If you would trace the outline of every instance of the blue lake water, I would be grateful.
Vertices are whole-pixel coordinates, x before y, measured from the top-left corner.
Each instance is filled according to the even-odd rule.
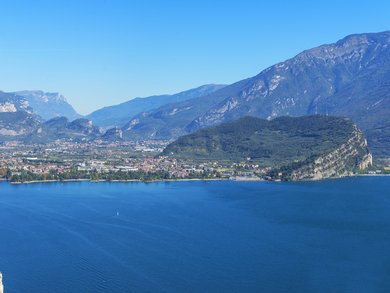
[[[37,184],[14,186],[4,182],[0,183],[0,269],[4,276],[5,293],[23,292],[250,292],[390,292],[390,177],[361,177],[317,182],[295,183],[242,182],[217,181],[213,182],[107,183],[91,183],[85,182]]]

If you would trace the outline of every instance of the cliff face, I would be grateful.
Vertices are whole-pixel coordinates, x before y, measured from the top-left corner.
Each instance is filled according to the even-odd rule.
[[[311,161],[308,162],[302,166],[292,170],[289,174],[286,174],[290,180],[305,180],[309,179],[316,180],[328,178],[353,175],[354,172],[365,169],[372,164],[372,156],[367,146],[367,142],[358,128],[354,125],[354,130],[350,138],[336,149],[326,154],[320,156]]]

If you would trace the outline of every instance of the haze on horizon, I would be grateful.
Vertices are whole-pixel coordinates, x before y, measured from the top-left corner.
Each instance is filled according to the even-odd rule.
[[[390,1],[345,1],[341,3],[335,0],[319,3],[308,1],[298,1],[291,3],[280,1],[254,1],[250,0],[236,1],[161,1],[107,1],[101,0],[71,1],[16,1],[1,1],[0,6],[2,13],[0,20],[0,90],[7,91],[34,89],[59,92],[65,95],[70,103],[82,114],[87,114],[98,108],[122,102],[135,97],[177,92],[209,83],[221,83],[228,84],[257,74],[267,67],[291,57],[304,50],[326,43],[332,43],[349,34],[390,30],[388,16]]]

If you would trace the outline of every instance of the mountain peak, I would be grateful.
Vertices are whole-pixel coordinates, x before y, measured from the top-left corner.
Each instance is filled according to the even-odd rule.
[[[304,51],[296,56],[290,60],[301,62],[305,62],[311,59],[332,60],[339,58],[347,58],[360,57],[366,52],[368,48],[373,47],[377,50],[385,48],[390,44],[390,31],[387,31],[379,33],[372,33],[354,34],[347,36],[333,44],[327,44],[323,45]],[[289,60],[285,61],[288,62]]]
[[[43,119],[48,120],[54,117],[65,116],[71,120],[81,117],[73,108],[67,101],[65,97],[61,94],[56,92],[45,92],[41,90],[25,90],[12,93],[26,99],[33,110],[37,114],[43,118]]]
[[[30,97],[35,99],[40,100],[43,102],[63,102],[67,103],[67,99],[61,94],[57,92],[45,92],[41,90],[22,90],[24,91],[19,91],[14,93],[21,96],[30,96]]]

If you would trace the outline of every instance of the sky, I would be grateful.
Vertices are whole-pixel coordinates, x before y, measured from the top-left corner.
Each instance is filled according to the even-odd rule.
[[[187,0],[176,1],[170,0],[122,0],[0,0],[0,90],[7,91],[34,89],[62,93],[80,114],[87,114],[101,107],[120,103],[135,97],[143,97],[158,94],[170,94],[210,83],[229,84],[255,75],[269,66],[292,57],[302,51],[326,43],[332,43],[349,34],[390,30],[390,1],[341,1],[283,1],[239,0],[235,1]]]

